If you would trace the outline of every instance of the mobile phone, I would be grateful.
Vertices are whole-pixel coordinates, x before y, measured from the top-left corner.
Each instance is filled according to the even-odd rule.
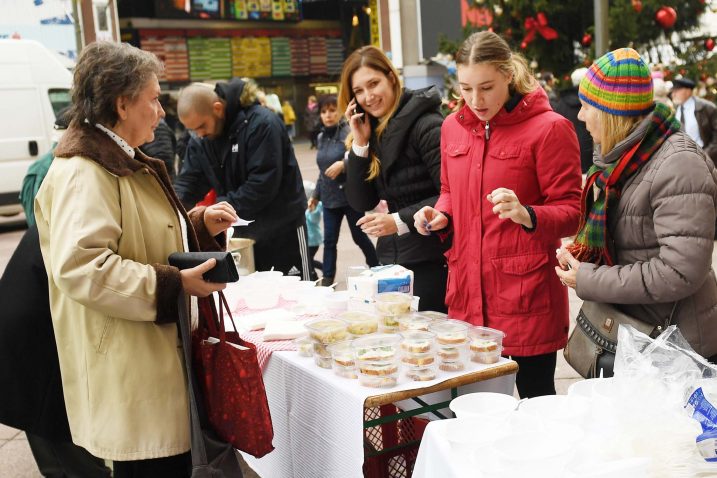
[[[363,116],[359,118],[359,121],[363,123],[365,120],[366,115],[364,110],[358,102],[354,97],[355,102],[354,113],[355,114],[363,114]]]

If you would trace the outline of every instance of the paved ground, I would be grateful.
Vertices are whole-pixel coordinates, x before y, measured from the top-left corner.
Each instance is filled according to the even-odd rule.
[[[0,477],[9,478],[28,478],[41,477],[34,462],[24,433],[0,424]],[[358,247],[353,244],[348,227],[344,220],[338,245],[338,259],[336,280],[340,282],[338,289],[344,288],[345,271],[348,266],[361,264],[362,255]],[[0,271],[3,271],[22,234],[22,230],[17,227],[17,218],[10,219],[0,219]],[[316,180],[318,172],[315,162],[315,151],[309,150],[308,143],[301,143],[296,145],[296,151],[304,179]],[[566,393],[568,386],[579,378],[575,372],[567,365],[559,352],[556,374],[556,386],[559,394]],[[570,299],[571,318],[576,314],[581,302],[571,290]],[[254,473],[247,473],[245,478],[253,478]],[[317,258],[321,257],[322,253],[321,248],[317,254]]]

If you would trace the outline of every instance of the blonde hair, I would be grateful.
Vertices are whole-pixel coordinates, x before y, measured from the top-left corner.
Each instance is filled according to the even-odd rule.
[[[598,109],[598,120],[601,128],[600,149],[600,154],[603,156],[607,155],[618,143],[627,138],[636,125],[643,120],[646,116],[621,116],[608,113]]]
[[[490,64],[503,74],[511,77],[510,89],[520,94],[524,95],[536,90],[539,86],[526,60],[522,55],[512,52],[506,41],[494,32],[482,31],[473,34],[465,40],[455,55],[456,64],[466,66],[484,63]],[[464,103],[462,96],[458,101],[461,107]]]
[[[242,107],[247,107],[251,105],[256,102],[259,98],[260,90],[258,84],[251,78],[244,77],[240,79],[245,83],[244,87],[240,96],[240,103]]]
[[[361,67],[367,67],[383,74],[389,79],[394,78],[393,85],[394,101],[384,116],[380,120],[374,131],[377,138],[380,139],[387,126],[389,121],[396,111],[400,102],[402,89],[399,74],[391,62],[381,50],[373,46],[364,46],[351,54],[346,60],[342,69],[338,99],[338,111],[345,111],[353,97],[352,78],[354,73]],[[380,160],[371,150],[369,172],[367,180],[371,180],[377,177],[380,171]],[[353,135],[349,134],[346,140],[347,148],[350,148],[353,141]]]

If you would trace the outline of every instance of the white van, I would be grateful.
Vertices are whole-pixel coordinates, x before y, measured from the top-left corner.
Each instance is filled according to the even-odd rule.
[[[70,90],[72,75],[63,65],[54,53],[38,42],[30,40],[0,39],[0,215],[12,215],[23,211],[19,201],[19,194],[24,177],[30,164],[50,150],[54,122],[56,113],[70,104]]]

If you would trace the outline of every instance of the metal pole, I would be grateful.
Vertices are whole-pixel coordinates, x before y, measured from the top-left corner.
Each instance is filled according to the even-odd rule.
[[[608,5],[608,0],[594,0],[595,33],[595,54],[596,58],[601,56],[609,51],[609,28]]]

